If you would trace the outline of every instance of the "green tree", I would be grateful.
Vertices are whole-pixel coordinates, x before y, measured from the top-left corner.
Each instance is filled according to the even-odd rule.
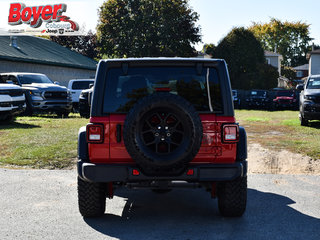
[[[213,56],[216,49],[216,46],[215,45],[211,43],[212,44],[204,44],[202,51],[202,52],[207,54]]]
[[[312,39],[309,35],[310,35],[309,29],[310,25],[300,21],[294,22],[287,22],[289,21],[282,22],[279,20],[272,17],[269,23],[255,23],[249,28],[259,40],[265,50],[276,51],[283,56],[283,65],[290,66],[296,66],[301,65],[307,63],[306,55],[311,49],[310,43]]]
[[[296,78],[296,70],[294,68],[287,66],[281,66],[281,75],[287,78],[292,86],[295,86],[296,84],[293,80],[297,79]]]
[[[277,86],[277,79],[279,75],[276,69],[266,63],[263,49],[259,41],[255,37],[252,32],[242,27],[232,29],[225,38],[220,41],[214,52],[213,57],[225,59],[228,65],[229,73],[232,87],[235,89],[251,89],[255,88],[262,89],[268,89]]]
[[[50,36],[50,40],[70,49],[90,58],[95,59],[97,60],[98,56],[97,39],[96,34],[93,34],[90,30],[86,35],[74,36]]]
[[[108,0],[103,3],[99,10],[99,20],[97,28],[97,35],[100,47],[100,52],[106,57],[130,57],[185,56],[195,56],[196,52],[191,45],[201,41],[200,27],[196,26],[196,22],[200,16],[190,8],[188,4],[188,0]]]
[[[251,88],[262,89],[271,89],[277,87],[278,83],[279,73],[276,68],[268,64],[264,63],[260,64],[258,64],[257,68],[258,72],[256,82],[255,80]]]

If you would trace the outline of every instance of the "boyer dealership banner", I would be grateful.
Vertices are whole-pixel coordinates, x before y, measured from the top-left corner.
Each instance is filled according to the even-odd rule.
[[[1,1],[1,11],[0,34],[5,35],[35,35],[39,36],[44,35],[80,35],[85,34],[88,29],[86,29],[86,22],[85,17],[80,17],[79,10],[83,11],[83,15],[90,19],[90,17],[85,11],[86,5],[90,2],[94,5],[94,1],[73,1],[70,0],[57,2],[53,1],[34,1],[26,0],[17,2],[11,1]],[[3,16],[5,13],[6,19],[5,23]],[[95,16],[96,13],[92,12]],[[96,19],[96,16],[92,17]]]

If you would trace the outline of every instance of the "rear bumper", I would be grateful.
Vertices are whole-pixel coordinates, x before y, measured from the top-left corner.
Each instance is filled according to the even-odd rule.
[[[80,160],[77,165],[79,177],[86,181],[93,182],[131,182],[148,181],[159,180],[178,181],[176,180],[195,182],[229,181],[241,176],[246,176],[247,172],[247,161],[242,161],[231,164],[207,164],[189,165],[188,169],[193,169],[193,175],[187,175],[187,171],[177,176],[163,176],[159,177],[155,176],[147,176],[142,173],[139,168],[133,165],[130,166],[126,165],[104,164],[95,164],[84,162]],[[139,170],[140,174],[138,175],[133,175],[133,170]]]

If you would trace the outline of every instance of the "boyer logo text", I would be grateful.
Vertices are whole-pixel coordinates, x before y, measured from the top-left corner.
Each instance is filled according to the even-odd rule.
[[[23,23],[30,25],[33,28],[37,28],[41,26],[43,22],[67,22],[71,24],[71,28],[75,31],[79,30],[79,27],[77,23],[73,21],[71,21],[69,17],[62,15],[67,9],[67,4],[60,4],[40,6],[26,7],[26,5],[22,3],[11,3],[9,11],[8,24],[11,25],[19,25]]]

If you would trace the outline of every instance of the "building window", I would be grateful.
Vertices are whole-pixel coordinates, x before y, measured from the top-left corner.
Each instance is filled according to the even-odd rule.
[[[270,58],[266,58],[266,63],[270,65],[271,63]]]
[[[299,78],[303,77],[303,71],[297,71],[296,74],[297,77]]]

